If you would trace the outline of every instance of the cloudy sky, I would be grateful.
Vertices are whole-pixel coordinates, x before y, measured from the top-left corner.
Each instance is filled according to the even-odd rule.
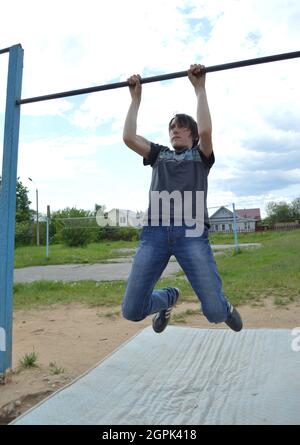
[[[144,77],[189,69],[190,63],[202,63],[208,66],[227,62],[300,50],[300,4],[298,0],[154,0],[150,1],[138,0],[54,0],[50,2],[31,0],[11,0],[2,4],[0,22],[0,47],[4,48],[20,42],[24,50],[24,64],[22,98],[126,80],[131,74],[140,73]],[[35,206],[35,185],[26,178],[31,177],[38,188],[40,210],[44,212],[48,203],[53,211],[68,206],[93,210],[95,203],[105,204],[108,210],[114,207],[142,210],[146,208],[152,167],[143,167],[142,158],[126,147],[122,140],[123,124],[130,101],[127,88],[22,106],[18,174],[30,191],[30,198]],[[216,162],[210,173],[208,207],[214,207],[235,202],[237,207],[260,207],[263,214],[267,201],[290,200],[300,196],[300,59],[207,74],[207,91],[213,122],[213,139]],[[137,131],[151,141],[168,145],[168,122],[175,112],[184,112],[195,116],[196,104],[193,89],[187,78],[144,85]],[[0,55],[0,121],[2,138],[8,56]]]

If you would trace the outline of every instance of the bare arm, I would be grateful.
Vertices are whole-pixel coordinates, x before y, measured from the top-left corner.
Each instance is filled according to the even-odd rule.
[[[142,88],[140,82],[140,76],[136,75],[132,75],[128,80],[130,92],[132,100],[129,108],[125,122],[123,133],[123,140],[126,145],[134,151],[143,157],[147,158],[150,152],[150,142],[142,136],[137,135],[137,118],[140,105],[141,101],[141,96]]]
[[[188,71],[188,76],[190,80],[194,87],[197,99],[197,121],[199,137],[199,141],[200,149],[204,154],[207,158],[211,155],[213,150],[212,141],[212,125],[210,113],[206,94],[205,85],[205,74],[201,73],[201,69],[203,68],[203,65],[192,65]]]

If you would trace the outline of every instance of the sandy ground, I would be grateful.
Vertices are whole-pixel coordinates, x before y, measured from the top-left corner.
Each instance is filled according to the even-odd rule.
[[[110,308],[106,307],[92,308],[79,304],[57,305],[51,308],[26,311],[20,310],[14,312],[13,363],[13,372],[10,381],[4,385],[0,385],[0,424],[6,424],[37,403],[91,368],[138,332],[151,324],[151,317],[139,323],[130,322],[121,318],[118,307]],[[294,303],[287,306],[275,307],[270,297],[258,306],[239,306],[245,328],[285,328],[292,329],[300,326],[300,302]],[[185,323],[175,323],[180,325],[204,328],[227,328],[225,324],[215,325],[210,324],[201,314],[185,316]],[[19,370],[19,361],[26,354],[34,351],[38,355],[37,367]],[[189,309],[198,310],[198,303],[179,303],[174,311],[175,316]],[[55,364],[56,368],[49,366],[51,362]],[[53,373],[55,369],[57,374]]]

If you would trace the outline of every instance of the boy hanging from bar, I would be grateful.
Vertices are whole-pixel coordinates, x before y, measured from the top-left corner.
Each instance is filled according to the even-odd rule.
[[[137,134],[137,118],[142,95],[141,79],[139,75],[133,75],[128,79],[131,101],[124,127],[123,140],[128,147],[143,157],[143,164],[152,166],[152,179],[150,189],[150,202],[140,237],[140,243],[133,262],[122,305],[123,316],[130,321],[139,321],[151,314],[155,314],[152,321],[153,330],[158,333],[162,332],[168,324],[171,311],[178,300],[180,293],[179,289],[174,287],[154,288],[167,265],[171,256],[174,255],[187,277],[200,302],[203,313],[208,320],[213,323],[225,322],[235,332],[242,330],[242,321],[240,315],[224,295],[221,280],[208,238],[209,222],[206,200],[208,174],[215,160],[212,143],[212,129],[211,118],[206,95],[204,66],[196,64],[189,67],[188,77],[194,88],[197,100],[197,121],[185,114],[176,114],[169,123],[169,137],[173,149],[152,142]]]

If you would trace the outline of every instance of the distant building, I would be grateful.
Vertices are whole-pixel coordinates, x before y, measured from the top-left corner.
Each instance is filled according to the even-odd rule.
[[[115,208],[105,213],[105,218],[107,221],[107,225],[111,226],[130,227],[141,227],[143,223],[143,212],[135,212],[130,210],[120,209]]]
[[[227,208],[222,206],[209,218],[211,226],[210,229],[211,232],[233,232],[233,227],[234,221],[233,212]],[[261,220],[260,213],[260,209],[242,209],[236,210],[236,218],[237,230],[240,232],[246,232],[255,231],[257,222]]]
[[[256,208],[252,209],[236,209],[236,212],[240,217],[254,219],[258,221],[262,220],[261,219],[260,209],[259,208]]]

